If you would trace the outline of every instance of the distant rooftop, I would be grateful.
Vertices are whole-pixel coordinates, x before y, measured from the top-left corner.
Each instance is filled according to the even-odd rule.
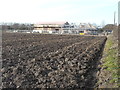
[[[39,22],[36,24],[64,24],[66,22],[61,22],[63,21],[59,22]]]

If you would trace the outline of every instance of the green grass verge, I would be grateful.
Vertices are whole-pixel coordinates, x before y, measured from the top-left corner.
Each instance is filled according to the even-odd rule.
[[[118,82],[118,78],[120,78],[120,76],[118,74],[118,70],[120,70],[120,67],[118,65],[118,57],[117,53],[118,55],[118,50],[117,43],[114,39],[113,41],[113,36],[109,36],[105,46],[104,53],[105,57],[103,59],[104,64],[101,66],[106,67],[107,67],[106,70],[109,71],[112,76],[110,81],[108,82],[113,84],[116,83],[117,83],[117,86],[114,87],[120,87],[120,83]]]

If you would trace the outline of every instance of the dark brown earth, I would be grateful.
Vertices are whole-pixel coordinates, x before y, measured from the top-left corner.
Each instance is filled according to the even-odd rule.
[[[2,38],[2,70],[1,68],[2,74],[2,87],[5,88],[79,88],[90,87],[94,87],[94,86],[96,82],[95,73],[97,65],[98,59],[101,55],[106,39],[106,37],[100,36],[89,36],[69,35],[59,35],[35,34],[15,33],[3,33]]]

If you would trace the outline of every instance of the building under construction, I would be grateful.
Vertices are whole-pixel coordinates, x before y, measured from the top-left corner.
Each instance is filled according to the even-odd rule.
[[[57,34],[82,34],[80,35],[89,34],[97,34],[97,28],[90,24],[82,23],[81,23],[78,25],[72,24],[74,23],[71,24],[67,22],[55,22],[57,23],[51,22],[53,23],[39,23],[34,25],[34,28],[33,33],[37,32],[38,33],[42,33]]]

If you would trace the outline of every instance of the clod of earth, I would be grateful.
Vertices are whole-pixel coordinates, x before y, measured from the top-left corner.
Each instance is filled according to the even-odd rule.
[[[97,61],[97,59],[100,55],[102,51],[102,49],[106,40],[106,37],[101,36],[89,36],[69,35],[48,35],[36,34],[8,33],[3,33],[3,38],[2,36],[3,41],[2,46],[3,50],[2,55],[3,60],[2,61],[3,65],[1,70],[2,72],[2,82],[3,88],[12,88],[10,87],[19,88],[48,88],[57,88],[55,87],[66,88],[74,87],[78,88],[87,87],[91,87],[92,85],[88,82],[95,78],[91,75],[90,71],[94,69]]]

